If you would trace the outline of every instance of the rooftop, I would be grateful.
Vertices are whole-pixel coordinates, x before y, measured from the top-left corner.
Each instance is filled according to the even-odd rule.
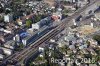
[[[3,45],[15,46],[13,45],[15,45],[15,41],[11,40],[7,42]]]

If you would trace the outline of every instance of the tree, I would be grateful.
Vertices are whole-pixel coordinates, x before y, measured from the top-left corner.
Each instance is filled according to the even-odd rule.
[[[24,47],[24,45],[23,44],[19,44],[17,45],[16,43],[16,46],[15,51],[19,51],[23,49]]]
[[[90,42],[88,41],[86,41],[87,45],[88,48],[90,46]]]
[[[41,19],[41,15],[36,15],[34,18],[34,23],[36,23],[40,21]]]
[[[27,27],[31,27],[32,21],[28,19],[27,21],[26,19],[26,25]]]
[[[0,13],[3,13],[4,11],[5,10],[1,7],[0,9]]]
[[[29,65],[29,66],[33,66],[33,65],[32,61]]]
[[[99,45],[100,43],[100,35],[97,35],[93,36],[93,39],[97,41]]]

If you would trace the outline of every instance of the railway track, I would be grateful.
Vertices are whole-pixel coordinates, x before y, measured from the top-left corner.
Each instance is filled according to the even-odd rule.
[[[59,33],[63,28],[64,30],[65,24],[62,24],[60,25],[56,28],[52,30],[44,36],[31,45],[30,46],[29,48],[28,48],[24,51],[15,57],[9,60],[12,61],[20,61],[27,56],[31,54],[29,53],[38,48],[39,48],[40,45],[44,42],[49,40]],[[63,27],[63,25],[64,25],[64,26]]]
[[[61,24],[60,24],[54,29],[53,29],[42,37],[38,40],[36,41],[28,47],[22,51],[18,54],[16,56],[16,54],[11,57],[12,58],[6,59],[12,61],[12,62],[15,61],[19,62],[23,59],[24,59],[31,54],[29,53],[34,51],[32,50],[34,50],[39,47],[42,43],[48,39],[48,40],[57,35],[58,32],[59,34],[59,30],[60,31],[66,27],[70,26],[70,23],[69,23],[71,20],[72,19],[79,15],[80,13],[84,12],[84,11],[87,7],[92,5],[92,4],[97,2],[100,0],[97,0],[93,2],[94,3],[89,4],[75,12],[73,15],[63,20],[62,20]],[[66,26],[67,25],[69,26]]]

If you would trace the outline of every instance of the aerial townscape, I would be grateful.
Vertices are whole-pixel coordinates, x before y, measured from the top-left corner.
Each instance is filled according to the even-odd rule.
[[[0,0],[0,66],[100,66],[100,0]]]

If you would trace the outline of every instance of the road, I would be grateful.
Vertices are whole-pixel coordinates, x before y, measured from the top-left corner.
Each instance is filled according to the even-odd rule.
[[[14,61],[21,62],[22,61],[33,53],[34,53],[35,50],[38,49],[38,48],[43,42],[48,41],[52,38],[54,37],[62,31],[63,29],[72,25],[71,21],[74,17],[75,18],[80,15],[80,13],[84,12],[85,9],[90,6],[99,1],[100,0],[94,0],[96,1],[92,2],[84,7],[75,12],[73,15],[63,20],[62,21],[58,26],[50,31],[42,37],[36,41],[28,47],[22,51],[21,52],[20,51],[18,55],[17,53],[17,56],[15,52],[15,56],[13,56],[6,61],[6,62],[10,60],[11,62],[9,63],[14,63]],[[5,62],[5,61],[4,60],[4,62]]]

